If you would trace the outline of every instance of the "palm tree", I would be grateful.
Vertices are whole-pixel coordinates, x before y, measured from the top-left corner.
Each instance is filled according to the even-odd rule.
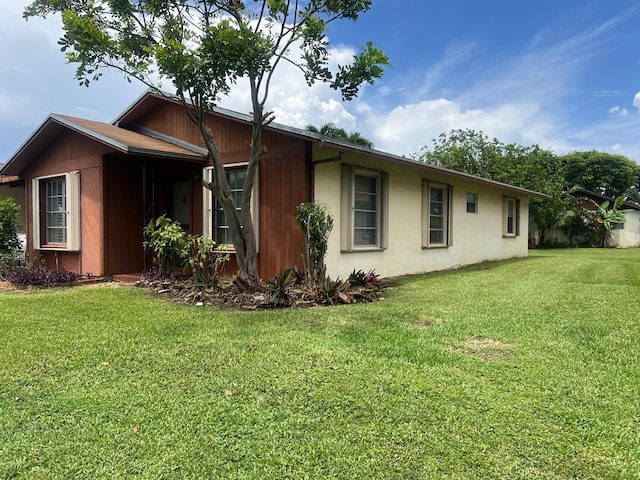
[[[639,205],[640,205],[640,192],[637,187],[632,187],[626,190],[624,194],[627,200],[628,200]]]
[[[322,125],[319,129],[313,125],[307,125],[306,130],[314,133],[318,133],[325,136],[345,141],[350,143],[368,148],[373,148],[374,145],[372,141],[362,136],[361,132],[355,132],[347,133],[345,129],[337,126],[333,123],[329,122]]]

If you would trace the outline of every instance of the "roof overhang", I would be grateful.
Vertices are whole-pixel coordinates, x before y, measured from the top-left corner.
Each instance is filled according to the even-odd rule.
[[[52,143],[55,139],[66,131],[72,131],[106,146],[114,151],[127,155],[134,155],[188,161],[206,161],[206,151],[196,146],[189,146],[183,142],[172,142],[167,137],[162,138],[128,130],[109,124],[55,114],[50,114],[0,170],[0,175],[9,175],[20,176],[27,165]]]

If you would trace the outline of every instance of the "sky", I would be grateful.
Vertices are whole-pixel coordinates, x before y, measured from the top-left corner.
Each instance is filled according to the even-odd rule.
[[[333,63],[345,62],[368,40],[388,55],[392,66],[376,84],[364,86],[355,100],[343,102],[338,93],[323,85],[307,86],[301,74],[283,64],[274,80],[267,105],[276,115],[276,122],[300,128],[332,122],[348,131],[357,131],[372,141],[377,149],[409,157],[425,146],[432,146],[435,138],[454,129],[473,129],[504,142],[527,146],[535,144],[559,154],[592,149],[620,154],[640,163],[640,6],[636,0],[491,0],[482,3],[475,0],[374,0],[371,10],[354,22],[333,23],[329,36]],[[67,64],[57,42],[62,32],[59,18],[23,20],[22,13],[28,0],[0,0],[0,117],[0,163],[7,161],[52,112],[110,123],[147,89],[142,83],[128,83],[119,73],[109,72],[88,88],[77,84],[74,65]],[[248,114],[251,108],[246,85],[239,83],[219,105]]]

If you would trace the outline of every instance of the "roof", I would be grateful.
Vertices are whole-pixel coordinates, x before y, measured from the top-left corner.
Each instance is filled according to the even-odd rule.
[[[198,147],[175,141],[167,137],[147,135],[132,131],[110,124],[57,114],[50,114],[45,120],[0,170],[0,174],[7,175],[20,175],[25,166],[59,135],[66,130],[71,130],[94,140],[122,153],[196,161],[206,161],[206,151]]]
[[[599,204],[605,201],[613,202],[617,199],[599,193],[584,189],[575,189],[568,192],[571,195],[578,197],[582,197],[590,199],[594,201]],[[640,210],[640,205],[630,202],[625,201],[620,205],[626,209]]]
[[[180,103],[177,99],[171,96],[147,90],[110,124],[61,115],[51,114],[0,170],[0,174],[20,175],[24,167],[63,130],[70,129],[111,147],[115,150],[123,153],[156,156],[192,160],[206,160],[207,152],[202,148],[138,127],[139,120],[163,102]],[[549,199],[551,196],[534,191],[417,161],[378,150],[356,145],[309,131],[272,122],[264,128],[313,143],[321,148],[373,158],[377,160],[435,174],[461,179],[475,183],[491,186],[511,193]],[[215,107],[210,114],[247,124],[251,124],[252,116],[219,107]]]
[[[457,178],[480,184],[492,186],[517,194],[532,196],[548,200],[552,198],[550,195],[492,180],[429,164],[386,152],[361,146],[306,130],[277,123],[272,121],[265,128],[287,135],[315,143],[320,147],[342,152],[374,158],[378,160],[436,174]],[[114,120],[113,124],[131,127],[135,125],[138,119],[144,116],[161,102],[168,102],[179,103],[179,101],[170,95],[162,95],[148,90]],[[250,115],[214,106],[210,114],[249,124],[253,121]]]

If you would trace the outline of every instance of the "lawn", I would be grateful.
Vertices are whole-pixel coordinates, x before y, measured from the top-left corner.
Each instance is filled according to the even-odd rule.
[[[640,479],[640,250],[573,249],[532,252],[528,259],[483,264],[470,268],[402,279],[380,303],[304,310],[241,313],[172,305],[137,288],[111,285],[42,291],[0,293],[0,479],[124,478],[459,479],[491,478],[554,479]]]

